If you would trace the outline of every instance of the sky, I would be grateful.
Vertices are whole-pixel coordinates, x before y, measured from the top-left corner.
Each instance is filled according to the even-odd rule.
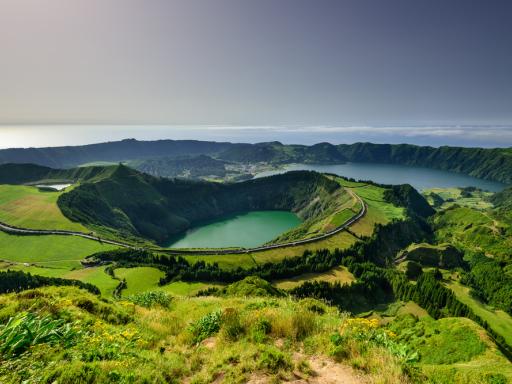
[[[344,142],[363,141],[476,146],[512,146],[512,0],[127,0],[0,0],[0,148],[78,144],[133,137],[141,139],[186,138],[253,142],[275,140],[308,144],[321,141]]]

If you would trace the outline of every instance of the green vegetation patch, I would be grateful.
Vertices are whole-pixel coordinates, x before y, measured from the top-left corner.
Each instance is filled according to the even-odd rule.
[[[68,230],[85,232],[89,232],[82,224],[73,222],[64,216],[57,204],[57,200],[63,192],[42,192],[38,188],[29,186],[9,185],[0,185],[0,220],[7,224],[19,227],[35,229],[49,229]]]
[[[504,311],[494,309],[471,296],[469,288],[455,281],[451,281],[446,284],[455,294],[460,301],[470,307],[476,315],[480,317],[487,322],[490,328],[499,335],[504,338],[508,345],[512,346],[512,317]]]
[[[389,325],[389,329],[397,334],[399,340],[405,341],[415,349],[420,354],[420,362],[423,364],[450,364],[469,361],[481,354],[486,350],[486,344],[482,340],[478,332],[479,327],[470,320],[462,318],[447,318],[436,320],[426,317],[419,320],[412,315],[408,315],[397,319]],[[483,329],[479,331],[483,334]]]
[[[438,241],[450,243],[464,250],[470,250],[474,252],[481,252],[499,259],[506,260],[510,259],[510,249],[512,249],[512,226],[494,216],[492,212],[485,212],[465,207],[460,207],[454,206],[454,207],[437,213],[433,218],[433,225]]]
[[[114,271],[115,277],[121,280],[126,280],[127,287],[122,290],[122,295],[125,296],[131,295],[142,292],[153,290],[157,288],[160,278],[164,277],[165,273],[157,268],[149,267],[135,267],[133,268],[116,268]]]
[[[10,261],[24,263],[36,263],[45,266],[59,267],[63,268],[80,267],[80,260],[93,253],[103,251],[115,249],[115,246],[73,236],[50,235],[46,236],[22,236],[10,235],[0,231],[0,259]]]
[[[284,292],[278,289],[273,286],[268,282],[256,276],[250,276],[238,282],[228,285],[224,291],[226,295],[233,296],[247,297],[254,296],[284,296]]]
[[[306,281],[325,281],[333,283],[335,282],[339,282],[342,284],[349,284],[355,281],[356,279],[353,274],[348,271],[346,267],[341,266],[333,269],[329,271],[321,273],[311,273],[299,275],[288,279],[283,279],[274,281],[273,283],[277,288],[282,289],[292,289],[300,285]]]
[[[457,248],[450,244],[442,244],[434,245],[426,243],[421,243],[419,244],[413,243],[397,254],[397,259],[402,260],[408,260],[417,262],[424,266],[431,266],[450,269],[461,266],[463,261],[462,262],[463,254]]]

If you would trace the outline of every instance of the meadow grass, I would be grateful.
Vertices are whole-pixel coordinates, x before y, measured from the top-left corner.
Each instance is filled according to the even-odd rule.
[[[436,194],[446,201],[438,208],[446,209],[456,204],[461,206],[481,210],[486,210],[492,208],[493,204],[486,199],[494,194],[492,192],[478,191],[470,192],[471,196],[463,197],[461,188],[432,188],[422,191],[423,195],[427,196],[427,200],[432,204],[432,199],[428,197],[431,192]]]
[[[159,279],[165,276],[165,272],[153,267],[136,267],[134,268],[116,268],[114,271],[115,276],[121,280],[125,279],[127,284],[126,288],[122,290],[122,295],[125,296],[147,291],[152,290],[158,287]]]
[[[208,263],[216,263],[223,269],[235,269],[239,267],[246,268],[250,268],[256,265],[253,259],[250,254],[243,253],[245,254],[236,254],[214,255],[182,255],[187,261],[193,264],[199,261],[204,261]]]
[[[79,280],[86,283],[90,283],[96,286],[100,289],[102,296],[108,297],[112,297],[114,290],[119,283],[119,281],[114,279],[105,272],[105,266],[85,268],[80,267],[75,269],[47,267],[34,265],[27,266],[20,264],[5,263],[0,266],[0,270],[18,270],[35,275],[68,279]]]
[[[37,263],[38,265],[67,268],[80,267],[80,260],[93,253],[108,250],[115,249],[115,246],[73,236],[46,235],[42,236],[24,236],[10,235],[0,231],[0,259],[10,261],[24,263]]]
[[[73,287],[47,287],[16,294],[0,295],[0,323],[4,324],[22,308],[28,308],[38,319],[51,314],[53,319],[71,323],[76,335],[72,344],[34,342],[28,353],[4,361],[0,368],[0,382],[21,382],[28,379],[37,382],[75,383],[78,377],[84,382],[149,382],[153,383],[182,382],[200,383],[263,382],[286,382],[311,378],[321,383],[346,378],[349,382],[386,383],[434,382],[439,383],[481,383],[491,376],[512,379],[511,364],[498,353],[481,328],[468,319],[446,319],[424,322],[422,335],[411,334],[408,330],[419,328],[415,322],[403,327],[410,340],[407,345],[394,340],[395,336],[376,322],[365,319],[352,319],[325,304],[312,299],[297,301],[288,298],[266,297],[203,297],[195,298],[173,297],[169,305],[142,307],[127,301],[105,300]],[[421,359],[416,363],[405,363],[404,357],[421,351]]]
[[[321,273],[309,273],[296,276],[288,279],[284,279],[273,281],[273,283],[277,288],[284,289],[292,289],[300,285],[306,281],[326,281],[331,283],[338,282],[342,284],[350,284],[357,279],[348,271],[346,267],[341,266],[333,269],[329,271]]]
[[[508,345],[512,346],[512,316],[501,310],[495,310],[473,298],[470,294],[470,289],[456,281],[450,281],[447,285],[455,294],[460,301],[470,307],[474,313],[486,321],[493,330],[504,338]]]
[[[224,285],[218,283],[200,282],[189,282],[177,281],[165,285],[157,287],[156,290],[160,290],[176,296],[193,296],[201,290],[205,290],[209,288],[214,287],[220,288],[224,286]]]
[[[79,223],[72,222],[63,215],[57,204],[57,199],[65,191],[53,192],[42,192],[36,187],[30,186],[8,185],[0,185],[0,220],[8,224],[15,226],[34,229],[49,229],[68,230],[85,232],[89,232],[87,228]]]

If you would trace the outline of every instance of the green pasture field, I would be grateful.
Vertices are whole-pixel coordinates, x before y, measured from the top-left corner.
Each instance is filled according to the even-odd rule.
[[[97,252],[110,250],[118,247],[107,244],[102,244],[96,241],[73,236],[50,235],[38,236],[26,236],[10,235],[0,231],[0,260],[12,261],[22,263],[36,263],[40,265],[65,268],[80,267],[80,261],[87,256]]]
[[[89,232],[88,229],[79,223],[72,222],[63,215],[57,204],[57,199],[65,191],[43,192],[36,187],[31,186],[9,185],[0,185],[0,220],[8,224],[15,226],[34,229],[50,229],[67,230],[85,232]]]
[[[480,191],[472,191],[470,197],[462,197],[462,188],[431,188],[423,191],[423,194],[432,206],[432,198],[428,197],[430,193],[434,193],[440,196],[445,202],[438,208],[442,209],[446,209],[456,204],[460,206],[481,210],[491,209],[494,205],[486,199],[494,194],[492,192]]]
[[[105,266],[86,268],[79,268],[71,270],[68,268],[32,265],[26,266],[22,264],[4,263],[0,266],[0,270],[18,270],[35,275],[68,279],[79,280],[83,282],[90,283],[96,286],[100,289],[102,295],[106,297],[111,297],[115,288],[119,283],[119,281],[114,279],[105,272]]]
[[[348,271],[346,267],[341,266],[333,269],[329,271],[322,273],[311,273],[299,275],[291,278],[273,281],[273,283],[277,288],[284,289],[292,289],[300,285],[306,281],[326,281],[331,283],[338,282],[342,284],[349,284],[356,280],[354,276]]]
[[[145,291],[154,290],[158,287],[159,279],[165,276],[165,272],[153,267],[136,267],[134,268],[116,268],[114,271],[115,276],[121,280],[125,279],[127,284],[126,288],[122,290],[122,295],[125,296]]]
[[[122,296],[128,296],[137,293],[147,291],[152,291],[156,290],[160,291],[164,291],[172,295],[183,296],[191,296],[201,290],[211,287],[219,287],[223,285],[200,282],[185,282],[179,281],[170,283],[163,286],[159,286],[158,283],[161,277],[165,275],[161,270],[151,267],[136,267],[134,268],[117,268],[114,272],[115,276],[120,279],[126,279],[127,284],[127,288],[122,290]]]
[[[223,285],[215,283],[199,282],[187,282],[177,281],[161,286],[157,287],[156,290],[164,291],[172,295],[179,296],[192,296],[201,290],[207,289],[211,287],[222,287]]]
[[[475,251],[481,251],[491,257],[499,257],[508,258],[512,247],[512,229],[509,224],[494,217],[490,213],[466,207],[455,207],[450,209],[440,212],[434,217],[434,226],[437,228],[436,235],[439,242],[448,242],[462,249],[469,249]]]

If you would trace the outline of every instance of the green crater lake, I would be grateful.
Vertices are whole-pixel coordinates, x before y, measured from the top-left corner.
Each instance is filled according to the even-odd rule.
[[[200,225],[190,229],[180,236],[175,238],[167,246],[171,248],[213,248],[242,247],[249,248],[259,246],[275,238],[281,234],[299,225],[301,221],[295,213],[284,211],[250,211],[252,212],[240,213],[224,217],[220,219]]]

